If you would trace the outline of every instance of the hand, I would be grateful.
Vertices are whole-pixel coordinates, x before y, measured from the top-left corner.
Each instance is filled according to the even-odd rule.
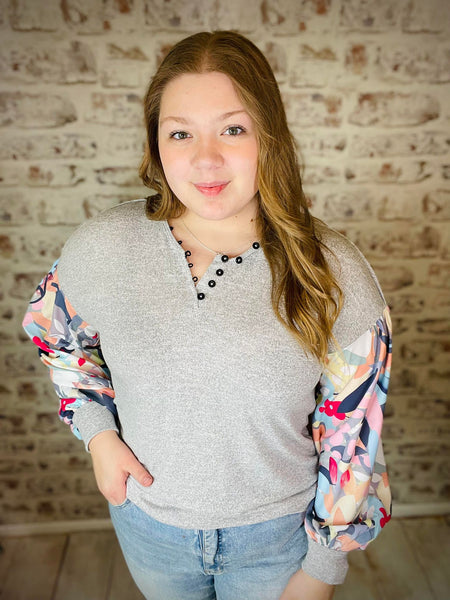
[[[89,444],[95,477],[99,490],[110,503],[116,505],[122,504],[126,498],[126,481],[130,475],[142,485],[147,486],[152,485],[153,479],[150,474],[138,460],[130,449],[119,437],[115,431],[109,430],[100,433],[93,437]]]
[[[299,570],[291,577],[286,587],[279,600],[332,600],[334,594],[335,586],[326,583],[312,577],[302,570]]]

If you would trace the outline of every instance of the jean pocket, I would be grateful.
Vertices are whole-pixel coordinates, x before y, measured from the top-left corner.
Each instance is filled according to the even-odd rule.
[[[112,508],[117,509],[122,509],[129,505],[131,502],[127,497],[124,502],[118,505],[116,505],[109,503]]]

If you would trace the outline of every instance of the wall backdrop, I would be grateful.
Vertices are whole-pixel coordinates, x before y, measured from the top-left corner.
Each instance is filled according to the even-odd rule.
[[[392,308],[395,339],[393,376],[383,435],[395,506],[411,505],[418,510],[449,508],[450,270],[449,242],[450,204],[450,3],[446,0],[213,0],[0,0],[0,191],[1,319],[0,522],[6,524],[107,517],[106,503],[96,488],[88,453],[57,416],[58,401],[45,369],[19,325],[34,288],[56,259],[65,240],[80,222],[119,202],[149,195],[136,174],[143,148],[142,98],[148,81],[167,50],[181,38],[200,30],[235,29],[247,35],[266,55],[276,74],[304,165],[303,182],[314,213],[354,241],[372,263]]]

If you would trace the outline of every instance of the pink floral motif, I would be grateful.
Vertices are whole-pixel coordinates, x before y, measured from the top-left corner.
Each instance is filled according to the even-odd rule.
[[[391,515],[387,515],[387,513],[385,509],[384,508],[380,508],[380,512],[384,515],[380,520],[380,525],[382,529],[390,520],[391,518]]]
[[[344,420],[345,418],[345,414],[343,413],[339,413],[338,410],[340,403],[341,402],[335,401],[331,401],[327,399],[325,402],[324,406],[319,408],[320,413],[321,412],[326,412],[324,413],[328,416],[334,416],[338,419],[340,420]]]

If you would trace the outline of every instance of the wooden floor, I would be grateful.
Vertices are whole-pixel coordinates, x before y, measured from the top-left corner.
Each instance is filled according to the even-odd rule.
[[[37,535],[26,537],[6,537],[1,540],[0,569],[0,599],[5,600],[144,600],[129,575],[112,530],[105,531],[79,532],[68,535],[61,534]],[[378,538],[363,552],[357,551],[350,553],[350,569],[345,583],[337,589],[333,600],[450,600],[450,517],[434,517],[393,519]]]

